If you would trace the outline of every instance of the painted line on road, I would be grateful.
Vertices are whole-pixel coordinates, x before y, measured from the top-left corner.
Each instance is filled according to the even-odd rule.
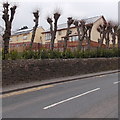
[[[3,95],[0,95],[0,98],[3,98],[11,96],[18,95],[30,92],[41,90],[47,88],[54,87],[54,85],[47,85],[45,86],[34,88],[29,89],[15,92],[8,93]]]
[[[50,105],[43,108],[45,110],[53,107],[66,102],[74,99],[88,94],[96,91],[100,90],[100,88],[96,88],[96,89],[91,90],[76,96],[66,99],[56,103]]]
[[[114,82],[113,84],[117,84],[120,83],[120,81],[116,81],[118,82]]]

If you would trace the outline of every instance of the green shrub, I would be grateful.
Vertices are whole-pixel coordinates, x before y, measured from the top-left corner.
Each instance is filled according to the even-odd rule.
[[[15,60],[18,59],[18,52],[15,50],[14,50],[9,53],[9,57],[11,60]]]
[[[96,58],[97,56],[97,51],[96,50],[92,50],[88,52],[89,56],[89,58]]]
[[[90,51],[87,50],[82,53],[84,53],[83,56],[85,58],[90,58]]]
[[[29,50],[25,50],[24,52],[23,50],[22,58],[26,59],[30,59],[33,58],[34,54],[34,51]]]
[[[40,59],[40,53],[37,51],[33,51],[32,58],[36,59]]]
[[[116,48],[110,49],[103,49],[103,48],[101,49],[99,48],[95,50],[88,50],[84,51],[74,50],[75,51],[68,50],[64,51],[66,52],[61,52],[57,50],[51,51],[53,50],[47,50],[43,48],[44,49],[40,49],[40,51],[24,50],[26,51],[20,52],[18,54],[18,52],[14,50],[15,51],[12,51],[6,55],[6,59],[16,60],[17,59],[57,59],[61,58],[65,59],[72,58],[92,58],[107,57],[105,58],[114,57],[120,57],[120,49]],[[4,58],[3,54],[3,50],[2,53],[1,58],[4,59],[3,56]]]
[[[40,59],[48,59],[49,58],[49,54],[47,50],[43,49],[41,50],[40,51]]]
[[[50,50],[48,51],[49,55],[48,53],[49,56],[47,56],[51,59],[62,58],[62,53],[61,52],[57,50],[58,51],[54,50],[55,51]]]
[[[83,58],[83,52],[78,50],[74,50],[76,51],[73,51],[74,58]]]
[[[62,53],[62,58],[66,59],[70,58],[74,58],[74,55],[72,51],[70,50],[66,50],[66,51]]]

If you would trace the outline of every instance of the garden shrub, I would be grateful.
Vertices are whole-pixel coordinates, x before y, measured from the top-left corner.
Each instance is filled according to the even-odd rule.
[[[24,52],[23,50],[22,58],[26,59],[30,59],[33,58],[34,54],[34,51],[30,50],[25,50]]]
[[[99,48],[95,50],[87,50],[83,51],[75,50],[73,51],[69,50],[69,49],[64,52],[61,52],[58,50],[51,51],[53,50],[40,49],[39,51],[26,50],[22,52],[19,52],[19,53],[15,50],[12,51],[6,55],[6,59],[16,60],[17,59],[58,59],[62,58],[61,59],[82,58],[92,58],[107,57],[105,58],[114,57],[120,57],[120,49],[116,48],[110,49],[104,49],[106,48],[102,49]],[[4,59],[3,56],[4,58],[3,54],[3,50],[2,53],[1,58]]]
[[[9,57],[11,60],[15,60],[18,59],[18,52],[15,50],[14,50],[9,53]]]
[[[49,55],[50,60],[51,59],[62,58],[62,53],[60,51],[56,50],[53,51],[51,50],[48,51]]]
[[[74,55],[72,51],[70,50],[66,50],[66,51],[62,53],[62,58],[66,59],[70,58],[74,58]]]
[[[49,54],[47,50],[43,49],[41,50],[40,51],[40,59],[48,59],[49,58]]]

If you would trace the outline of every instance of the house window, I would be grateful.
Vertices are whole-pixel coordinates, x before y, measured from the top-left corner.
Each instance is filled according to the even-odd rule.
[[[27,35],[23,35],[23,40],[27,40]]]
[[[78,40],[78,36],[71,36],[73,37],[69,37],[69,41],[72,42],[73,41],[77,41]]]
[[[51,39],[51,35],[52,34],[48,33],[46,34],[45,35],[45,40],[50,40]]]
[[[70,37],[69,40],[71,43],[73,41],[73,37]]]
[[[78,40],[78,36],[76,36],[76,40]]]
[[[76,41],[76,36],[73,36],[73,41]]]

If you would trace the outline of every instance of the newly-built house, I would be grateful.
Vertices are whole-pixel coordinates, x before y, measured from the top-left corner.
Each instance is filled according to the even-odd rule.
[[[92,31],[91,32],[91,48],[97,48],[98,46],[98,40],[100,37],[100,35],[98,31],[97,32],[97,28],[100,24],[104,24],[105,20],[106,21],[104,17],[102,16],[96,16],[98,17],[93,17],[85,19],[81,19],[84,20],[86,24],[89,24],[93,23]],[[67,23],[62,24],[58,25],[56,37],[55,42],[54,48],[55,46],[55,48],[61,50],[59,49],[63,49],[63,45],[65,34],[66,36],[67,27]],[[71,33],[69,36],[68,47],[68,48],[72,49],[76,49],[76,48],[78,45],[78,36],[76,27],[73,25],[72,24],[70,29]],[[41,34],[45,35],[45,46],[46,48],[50,48],[50,42],[51,36],[49,28],[48,30],[47,30]],[[87,42],[88,41],[84,40],[82,45],[83,49],[86,49],[87,47]]]
[[[22,29],[24,30],[19,30],[13,33],[10,40],[10,50],[16,50],[20,52],[21,52],[29,48],[30,46],[31,39],[32,35],[32,29]],[[93,26],[91,32],[91,39],[90,43],[91,49],[99,48],[97,47],[99,46],[98,39],[100,39],[100,34],[97,30],[98,26],[102,24],[104,24],[104,22],[106,22],[105,18],[102,16],[96,16],[98,17],[93,17],[85,19],[81,19],[85,21],[85,24],[91,24],[92,22]],[[40,48],[44,47],[48,49],[50,49],[51,35],[50,29],[45,30],[41,27],[38,27],[35,36],[35,41],[34,39],[33,49],[36,50],[40,49]],[[55,40],[54,48],[58,50],[63,50],[64,44],[64,37],[66,36],[67,28],[67,23],[63,23],[65,24],[59,24],[57,27],[56,39]],[[67,48],[73,50],[77,48],[78,46],[78,37],[77,28],[72,24],[70,28],[71,34],[69,36],[69,40],[67,42]],[[85,50],[87,49],[88,45],[87,45],[88,43],[86,39],[84,39],[82,45],[82,49]],[[103,47],[105,47],[105,39],[104,42]],[[110,41],[112,41],[112,37],[110,37]]]
[[[33,29],[22,29],[24,30],[19,30],[13,33],[10,39],[10,51],[13,50],[18,50],[16,51],[21,52],[27,49],[29,49],[31,41],[32,33]],[[41,46],[45,44],[44,38],[44,34],[40,34],[45,30],[41,27],[38,27],[36,31],[35,37],[33,45],[33,49],[36,50],[38,50]]]

